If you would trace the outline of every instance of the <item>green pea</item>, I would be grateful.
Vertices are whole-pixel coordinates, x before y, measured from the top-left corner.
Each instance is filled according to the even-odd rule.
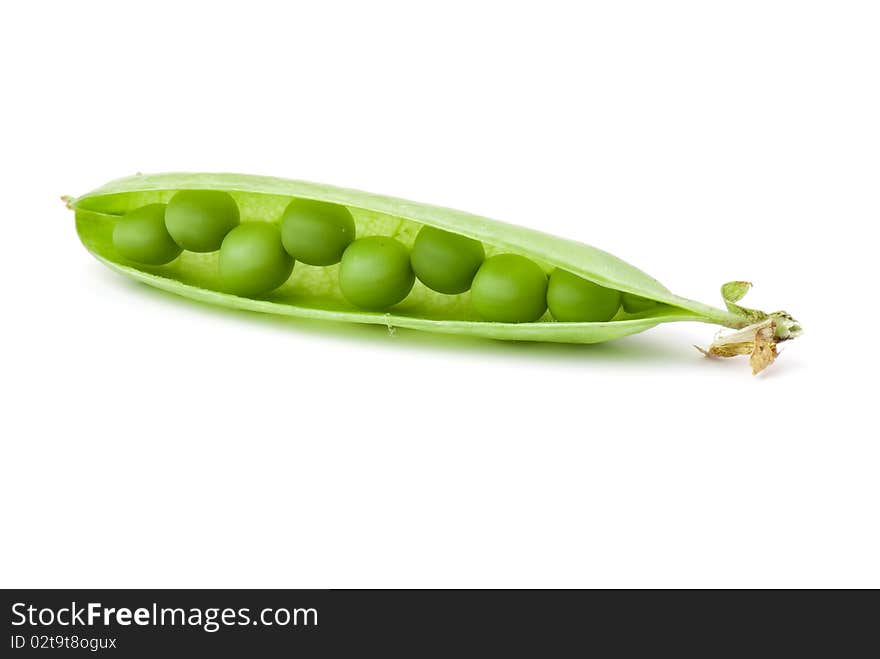
[[[228,192],[209,190],[184,190],[176,193],[169,202],[166,211],[166,224],[168,231],[178,245],[187,250],[195,252],[211,252],[219,249],[225,236],[240,223],[240,213],[235,201]]]
[[[650,310],[658,304],[656,301],[629,293],[622,293],[621,296],[622,305],[625,311],[632,314]]]
[[[424,226],[419,231],[412,250],[411,258],[412,268],[420,281],[433,290],[446,294],[458,294],[466,291],[470,288],[477,271],[485,258],[484,248],[481,242],[466,237],[429,226]]]
[[[414,283],[414,274],[411,267],[409,254],[405,246],[394,238],[374,236],[356,240],[347,248],[342,256],[339,273],[339,284],[343,295],[349,302],[358,307],[371,310],[382,310],[403,300],[409,293]]]
[[[474,307],[483,318],[490,321],[518,323],[536,321],[546,312],[547,275],[536,263],[522,256],[513,254],[501,254],[489,258],[483,263],[474,279],[471,292],[471,297]]]
[[[345,206],[306,199],[295,199],[286,208],[281,220],[282,241],[287,252],[297,260],[311,265],[322,266],[332,265],[340,261],[345,250],[355,237],[355,224],[351,213]]]
[[[547,300],[550,312],[556,320],[566,322],[605,322],[611,320],[619,310],[621,302],[619,291],[601,286],[564,270],[556,269],[551,273],[547,294]]]
[[[120,218],[115,225],[112,236],[113,246],[126,258],[143,264],[156,265],[166,264],[176,258],[182,251],[169,234],[165,224],[165,204],[157,203],[144,206],[131,211]]]
[[[284,283],[291,274],[295,260],[283,249],[279,228],[270,222],[246,222],[231,230],[223,240],[219,255],[219,271],[224,285],[229,291],[241,296],[256,296],[269,292]]]

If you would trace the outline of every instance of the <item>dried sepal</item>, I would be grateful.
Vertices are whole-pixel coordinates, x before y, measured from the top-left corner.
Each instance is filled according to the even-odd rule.
[[[754,347],[754,341],[742,342],[719,345],[712,345],[708,350],[704,349],[699,346],[693,346],[705,355],[711,357],[718,357],[725,358],[743,355],[750,355]]]
[[[774,362],[777,356],[777,352],[776,325],[775,321],[771,320],[769,326],[758,329],[755,334],[755,339],[753,348],[750,358],[750,363],[753,375],[756,375]]]
[[[726,358],[749,354],[752,372],[756,375],[774,362],[778,354],[776,346],[779,340],[776,335],[777,331],[775,318],[767,318],[763,320],[731,333],[717,337],[708,350],[698,348],[705,356],[712,357]]]

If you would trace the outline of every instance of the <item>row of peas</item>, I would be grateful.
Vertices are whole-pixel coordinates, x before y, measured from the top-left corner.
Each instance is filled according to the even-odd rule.
[[[339,264],[339,287],[347,302],[366,310],[384,310],[404,300],[412,289],[416,276],[426,287],[444,294],[459,294],[471,289],[472,306],[485,320],[501,322],[530,322],[539,319],[549,309],[555,320],[571,322],[606,322],[616,315],[622,303],[626,312],[639,312],[652,302],[603,287],[558,268],[548,277],[538,264],[519,254],[500,254],[487,258],[481,242],[426,225],[419,231],[411,252],[393,237],[377,236],[356,239],[355,222],[345,206],[304,199],[292,199],[278,222],[240,222],[240,210],[231,195],[222,191],[186,190],[175,193],[167,204],[157,203],[137,208],[120,218],[113,230],[113,244],[125,258],[147,265],[163,265],[173,260],[184,250],[195,252],[219,252],[219,273],[225,289],[237,295],[251,297],[268,293],[288,280],[296,261],[316,266]]]

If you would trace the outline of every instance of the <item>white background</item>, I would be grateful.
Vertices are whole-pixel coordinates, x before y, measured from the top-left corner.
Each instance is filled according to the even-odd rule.
[[[4,4],[0,26],[2,64],[2,416],[0,586],[353,587],[880,586],[878,515],[876,227],[880,216],[880,25],[875,2],[437,2],[177,2],[33,2]],[[680,294],[717,305],[719,284],[738,277],[755,281],[750,305],[793,312],[807,330],[765,375],[753,379],[744,360],[706,361],[691,346],[710,342],[715,327],[677,324],[602,346],[515,345],[472,340],[442,341],[420,333],[286,321],[210,308],[148,289],[105,269],[81,247],[59,194],[78,195],[124,174],[178,170],[231,171],[308,179],[451,206],[589,242],[636,264]]]

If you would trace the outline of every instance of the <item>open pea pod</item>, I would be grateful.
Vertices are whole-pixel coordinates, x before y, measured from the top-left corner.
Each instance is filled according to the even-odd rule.
[[[75,211],[77,232],[83,244],[96,258],[110,268],[145,283],[182,296],[230,308],[322,320],[364,323],[494,339],[580,343],[598,343],[641,332],[665,322],[692,321],[711,323],[738,330],[717,342],[705,353],[714,356],[751,355],[753,372],[759,371],[775,359],[777,343],[800,334],[800,326],[785,312],[767,314],[735,305],[748,289],[747,282],[731,282],[722,289],[727,309],[720,309],[675,295],[649,275],[609,253],[581,243],[451,209],[327,185],[260,176],[208,173],[170,173],[120,178],[75,199],[64,198]],[[486,254],[513,253],[530,258],[549,273],[556,267],[623,294],[624,306],[607,322],[555,322],[548,313],[534,322],[490,322],[479,317],[470,301],[470,294],[444,295],[417,283],[406,298],[386,312],[355,309],[340,293],[337,265],[319,267],[297,262],[292,275],[282,286],[261,297],[245,297],[227,292],[218,274],[218,254],[184,251],[168,265],[150,266],[126,260],[113,244],[113,228],[121,216],[150,204],[166,203],[181,190],[213,190],[229,192],[240,209],[241,221],[276,222],[292,199],[316,200],[346,207],[354,218],[358,237],[391,236],[409,248],[425,224],[483,242]]]

